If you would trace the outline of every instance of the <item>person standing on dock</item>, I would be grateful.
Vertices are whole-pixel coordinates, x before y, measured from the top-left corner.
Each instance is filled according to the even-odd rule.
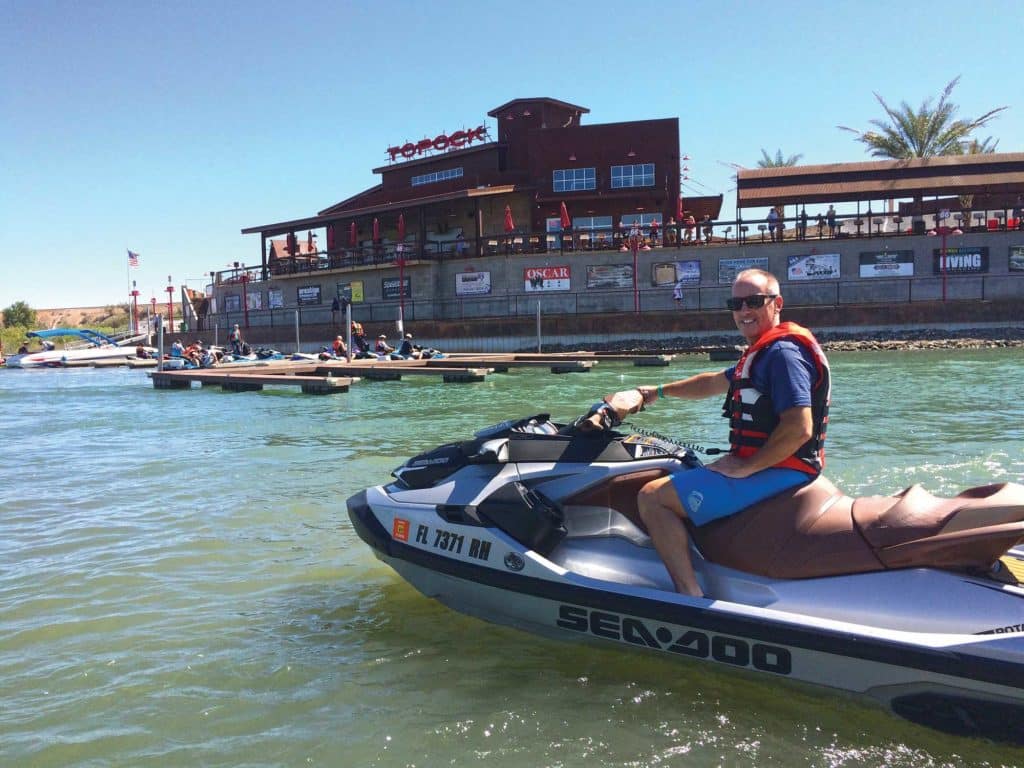
[[[811,482],[824,468],[824,446],[830,398],[830,374],[827,360],[812,332],[796,324],[779,320],[783,302],[777,278],[764,270],[750,269],[739,272],[732,286],[732,297],[725,302],[737,326],[749,345],[735,366],[721,372],[707,372],[662,385],[637,387],[646,405],[666,396],[692,398],[726,395],[724,414],[730,418],[730,452],[713,463],[694,469],[687,467],[671,475],[647,482],[638,493],[638,507],[640,516],[678,591],[697,597],[704,595],[690,560],[689,539],[684,520],[700,526],[734,514],[751,505],[789,489]]]
[[[239,356],[243,354],[242,345],[243,345],[242,336],[239,325],[240,324],[235,323],[229,337],[229,342],[231,346],[233,355]]]

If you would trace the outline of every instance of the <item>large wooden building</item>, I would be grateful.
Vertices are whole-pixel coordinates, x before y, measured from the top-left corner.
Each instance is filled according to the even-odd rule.
[[[245,228],[243,234],[261,234],[261,264],[264,275],[308,270],[308,253],[299,253],[298,244],[321,232],[319,254],[329,267],[435,258],[441,255],[463,256],[484,255],[508,249],[518,252],[541,252],[549,250],[618,248],[623,232],[636,224],[655,238],[684,210],[699,218],[719,216],[722,196],[680,198],[679,118],[586,125],[582,122],[589,109],[550,98],[519,98],[487,112],[497,125],[496,141],[487,124],[387,147],[388,163],[372,170],[381,176],[380,183],[308,217]],[[294,253],[274,251],[272,264],[267,241],[282,235],[296,247]]]

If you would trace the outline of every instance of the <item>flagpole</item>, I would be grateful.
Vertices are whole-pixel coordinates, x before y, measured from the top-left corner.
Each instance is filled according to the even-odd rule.
[[[130,272],[130,260],[126,252],[126,280],[128,288],[128,293],[129,297],[128,304],[128,317],[129,335],[138,331],[132,327],[131,302],[131,289],[132,291]]]

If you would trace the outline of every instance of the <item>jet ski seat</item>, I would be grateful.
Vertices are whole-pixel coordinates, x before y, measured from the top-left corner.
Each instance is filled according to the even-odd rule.
[[[1024,486],[1011,483],[970,489],[953,498],[936,497],[915,485],[894,496],[853,498],[841,493],[828,479],[821,475],[809,484],[780,494],[731,517],[700,527],[688,526],[698,547],[707,559],[737,569],[774,578],[805,578],[913,567],[937,567],[964,570],[988,570],[1007,550],[1024,540]]]
[[[639,518],[637,507],[637,497],[642,487],[652,480],[665,476],[669,472],[659,469],[651,469],[613,477],[567,499],[563,502],[564,506],[604,507],[615,511],[624,516],[646,534],[645,527]]]
[[[988,567],[1024,537],[1024,487],[1013,483],[1004,483],[971,488],[952,498],[935,497],[917,484],[892,497],[867,497],[855,500],[852,507],[854,522],[887,568],[911,567],[923,564],[941,567]]]
[[[987,572],[1009,549],[1024,541],[1024,485],[1009,483],[971,488],[952,498],[936,497],[917,484],[893,496],[848,497],[823,475],[806,485],[784,492],[739,513],[701,527],[686,524],[696,546],[707,560],[732,568],[773,578],[810,578],[902,568],[933,567]],[[563,501],[564,508],[589,507],[610,509],[627,518],[641,532],[647,532],[637,512],[637,495],[644,484],[667,474],[657,469],[616,476]]]

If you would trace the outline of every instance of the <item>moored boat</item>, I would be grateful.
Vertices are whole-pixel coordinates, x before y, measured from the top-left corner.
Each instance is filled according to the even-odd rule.
[[[38,368],[86,365],[95,362],[126,361],[137,356],[137,345],[146,337],[136,336],[120,340],[116,340],[96,330],[73,328],[55,328],[28,332],[27,337],[43,340],[45,349],[35,352],[17,354],[7,358],[7,368]],[[77,341],[63,349],[55,348],[51,339],[71,338]],[[156,354],[156,350],[151,347],[143,347],[148,355]]]

